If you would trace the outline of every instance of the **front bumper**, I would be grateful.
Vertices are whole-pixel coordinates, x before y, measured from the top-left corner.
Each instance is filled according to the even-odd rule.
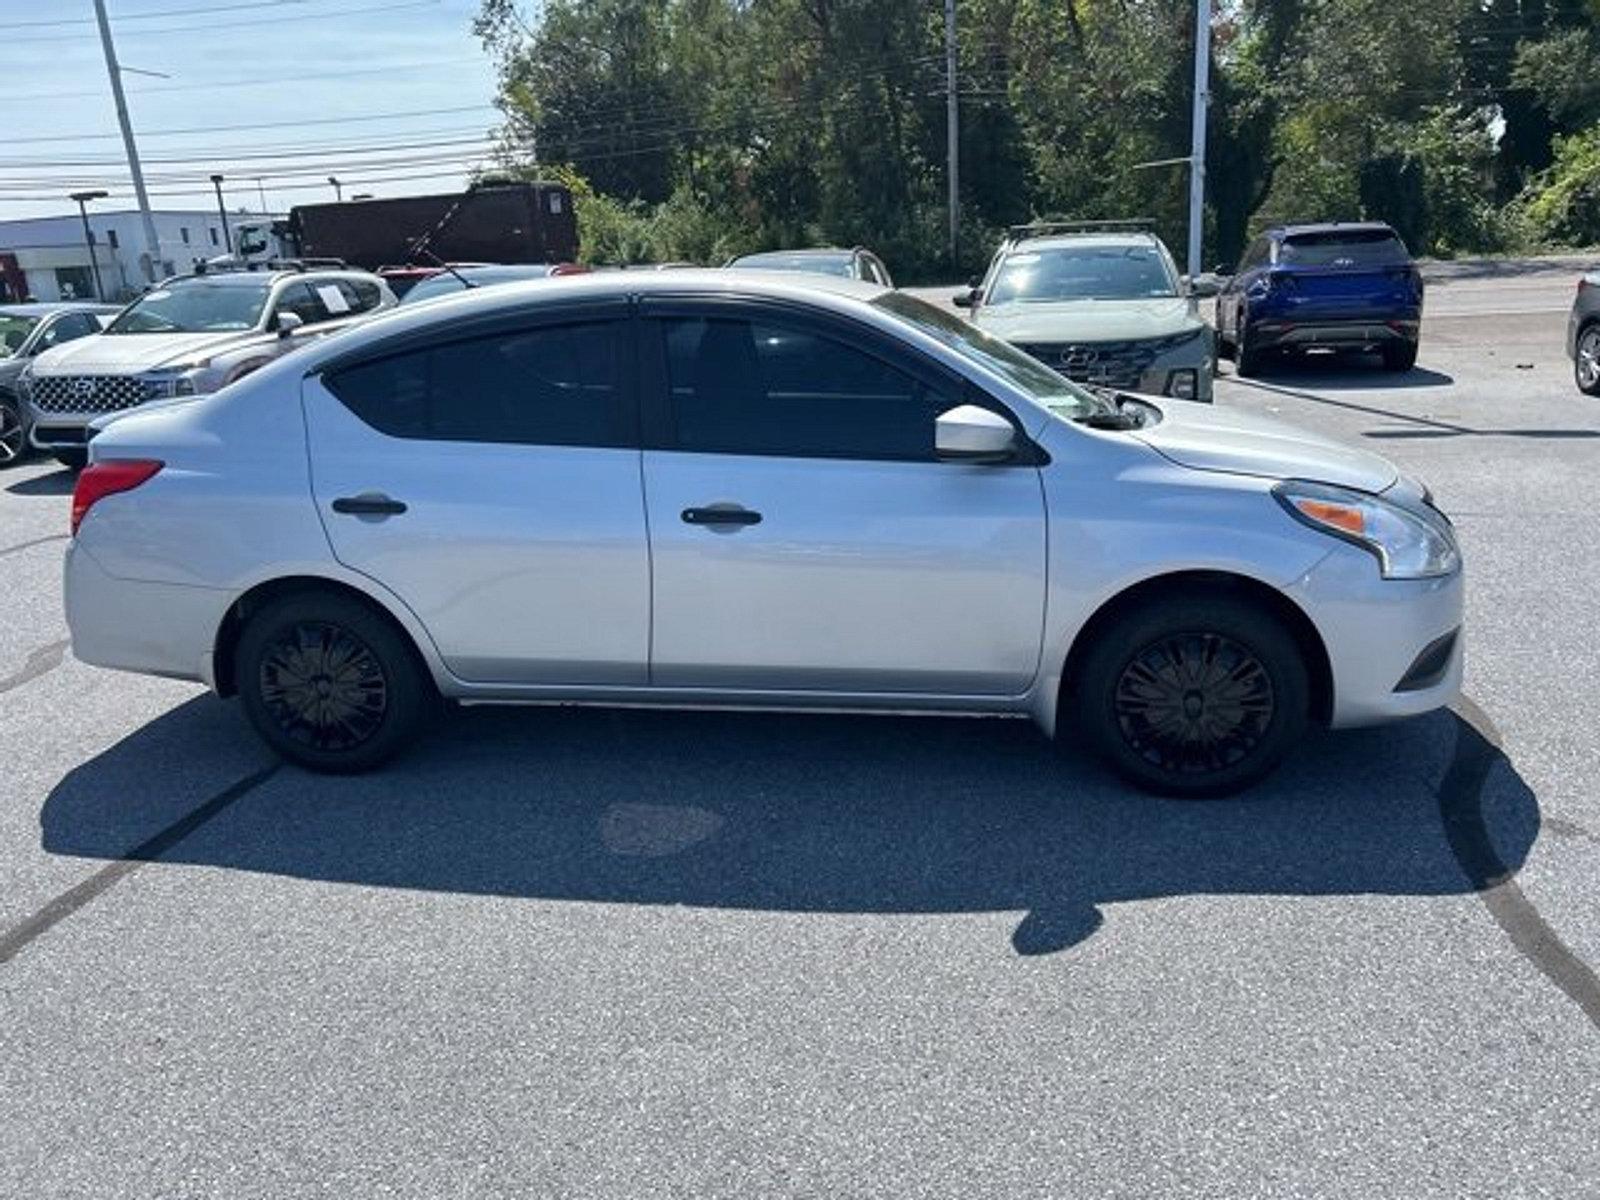
[[[1331,725],[1335,728],[1368,725],[1432,711],[1450,704],[1460,692],[1464,658],[1464,578],[1461,570],[1440,578],[1421,580],[1384,580],[1372,555],[1354,546],[1338,546],[1286,592],[1309,615],[1324,640],[1333,682]]]
[[[1215,336],[1208,327],[1196,336],[1110,342],[1017,343],[1020,348],[1073,382],[1174,399],[1212,402],[1215,367]]]

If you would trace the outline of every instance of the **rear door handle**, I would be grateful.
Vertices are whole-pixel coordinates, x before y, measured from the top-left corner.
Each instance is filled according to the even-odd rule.
[[[693,507],[684,509],[681,514],[681,519],[687,524],[703,526],[747,526],[759,523],[762,519],[762,513],[731,505],[716,505],[707,507]]]
[[[363,493],[356,496],[340,497],[333,500],[331,506],[334,512],[349,515],[378,515],[383,516],[404,514],[407,510],[406,504],[381,493]]]

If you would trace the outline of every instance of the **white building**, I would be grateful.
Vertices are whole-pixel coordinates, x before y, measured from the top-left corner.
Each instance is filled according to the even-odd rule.
[[[160,249],[153,263],[145,253],[143,226],[138,209],[97,211],[91,204],[88,215],[103,299],[126,300],[155,280],[190,269],[196,260],[225,254],[222,219],[216,208],[156,211],[152,214]],[[0,221],[0,301],[78,299],[94,298],[96,292],[94,270],[79,213],[65,215]],[[271,215],[238,210],[227,213],[230,232],[239,222],[269,219]]]

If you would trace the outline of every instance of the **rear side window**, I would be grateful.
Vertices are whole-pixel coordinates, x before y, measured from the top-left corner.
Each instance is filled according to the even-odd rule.
[[[626,446],[634,443],[621,376],[623,325],[618,321],[581,323],[512,332],[416,350],[345,368],[324,378],[327,388],[363,422],[390,436],[420,439],[577,446]]]
[[[765,321],[691,318],[663,322],[675,446],[686,451],[808,457],[827,457],[923,461],[934,459],[934,418],[957,402],[875,356],[802,327]]]
[[[337,286],[353,312],[364,312],[377,308],[381,301],[381,292],[376,284],[366,280],[352,280],[340,279]]]
[[[1323,266],[1388,266],[1409,264],[1410,257],[1403,243],[1391,232],[1383,230],[1354,232],[1333,231],[1298,235],[1285,239],[1280,249],[1279,262],[1284,265]]]

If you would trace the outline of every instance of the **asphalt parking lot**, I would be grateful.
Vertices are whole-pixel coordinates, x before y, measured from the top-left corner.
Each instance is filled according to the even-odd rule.
[[[321,779],[271,761],[236,710],[189,685],[101,672],[71,659],[59,599],[70,476],[39,461],[0,475],[0,732],[0,1196],[1251,1196],[1571,1197],[1593,1193],[1600,1170],[1600,911],[1593,898],[1600,867],[1600,403],[1576,392],[1561,343],[1577,267],[1564,263],[1460,264],[1434,271],[1418,370],[1398,379],[1369,364],[1304,363],[1218,384],[1217,403],[1279,415],[1379,449],[1428,482],[1459,527],[1469,567],[1468,696],[1458,710],[1379,730],[1316,735],[1283,773],[1243,799],[1195,804],[1143,798],[1014,722],[577,710],[465,710],[393,768],[360,779]]]

